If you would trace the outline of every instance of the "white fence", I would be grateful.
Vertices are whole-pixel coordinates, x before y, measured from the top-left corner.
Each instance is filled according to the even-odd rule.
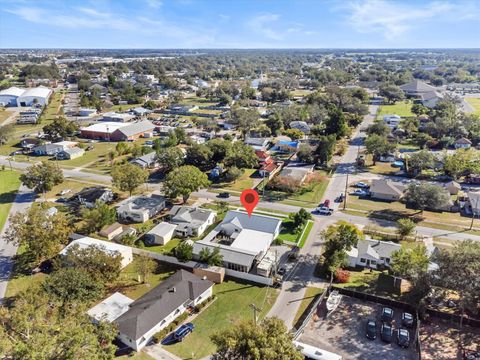
[[[181,262],[175,257],[169,256],[146,250],[132,247],[133,253],[137,255],[143,255],[164,262],[170,263],[178,266],[190,268],[192,269],[196,267],[203,267],[204,265],[195,261]],[[232,277],[242,279],[264,285],[272,286],[274,279],[261,276],[248,273],[241,272],[229,269],[225,269],[225,274]]]

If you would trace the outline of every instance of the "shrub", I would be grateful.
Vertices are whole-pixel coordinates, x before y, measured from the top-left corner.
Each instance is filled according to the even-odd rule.
[[[339,268],[339,269],[336,270],[335,274],[335,278],[337,282],[342,283],[347,283],[349,280],[350,276],[350,272],[347,270]]]
[[[299,191],[301,187],[301,186],[300,182],[291,178],[280,176],[278,176],[274,178],[267,184],[267,188],[271,190],[275,190],[290,193],[294,193]]]

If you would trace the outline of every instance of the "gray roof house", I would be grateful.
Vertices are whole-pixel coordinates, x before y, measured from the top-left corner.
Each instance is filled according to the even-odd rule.
[[[269,142],[270,142],[270,138],[258,138],[250,137],[246,139],[245,139],[244,143],[247,145],[251,146],[254,150],[260,150],[264,151],[267,150]]]
[[[310,132],[310,126],[304,121],[293,121],[288,125],[293,129],[297,129],[301,131],[305,134],[309,134]]]
[[[389,180],[377,179],[373,179],[370,188],[370,196],[376,199],[390,201],[396,201],[400,200],[403,196],[404,192],[404,185],[400,183]]]
[[[63,151],[63,146],[59,144],[49,143],[51,144],[46,144],[37,146],[32,149],[32,151],[35,155],[42,156],[46,155],[50,156],[55,155],[60,152]]]
[[[153,335],[167,326],[176,318],[182,314],[190,307],[192,307],[204,301],[211,296],[214,283],[206,279],[201,278],[185,270],[178,270],[178,271],[153,289],[129,305],[129,309],[117,318],[115,322],[118,326],[119,334],[118,338],[125,344],[137,351],[141,349],[152,339]]]
[[[178,225],[176,224],[171,224],[167,222],[161,222],[154,227],[146,234],[146,240],[148,244],[153,244],[164,245],[170,241]]]
[[[89,187],[83,189],[70,198],[69,200],[85,206],[88,208],[91,208],[95,206],[96,201],[100,201],[106,203],[108,203],[112,201],[114,197],[112,190],[104,187]]]
[[[144,169],[149,168],[156,168],[158,164],[157,159],[157,153],[154,151],[134,159],[130,161],[131,163],[139,166]]]
[[[118,218],[127,221],[141,223],[145,222],[156,215],[166,207],[166,201],[165,197],[159,194],[152,193],[148,196],[135,196],[127,199],[120,203],[117,209],[117,214]]]
[[[249,217],[247,213],[238,211],[228,211],[223,221],[203,239],[195,242],[193,248],[194,258],[198,259],[201,251],[205,248],[213,249],[218,247],[223,257],[223,264],[226,268],[244,272],[249,272],[252,268],[255,262],[260,262],[267,252],[272,242],[279,234],[282,221],[280,219],[268,216],[253,214]]]
[[[390,266],[391,262],[391,255],[402,247],[400,244],[388,241],[381,241],[367,238],[367,239],[359,241],[356,248],[355,247],[347,252],[348,258],[349,266],[354,267],[360,266],[361,267],[366,267],[375,269],[380,266]]]
[[[175,231],[175,236],[182,237],[190,237],[188,236],[196,237],[201,236],[208,227],[214,223],[217,213],[211,210],[185,206],[173,206],[169,213],[170,217],[170,223],[178,225]]]
[[[400,86],[400,89],[403,90],[406,96],[420,97],[421,95],[422,94],[434,91],[436,91],[436,88],[423,82],[419,80],[415,80],[411,82]]]

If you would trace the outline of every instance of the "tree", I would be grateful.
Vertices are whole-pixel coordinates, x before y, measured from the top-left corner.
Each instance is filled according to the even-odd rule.
[[[312,215],[303,208],[302,208],[296,213],[292,213],[289,215],[289,219],[292,220],[294,229],[297,231],[301,230],[304,227],[308,220],[312,219]]]
[[[8,124],[6,125],[0,126],[0,145],[2,145],[8,142],[14,133],[15,132],[15,128],[14,124]]]
[[[299,161],[306,163],[313,163],[315,160],[314,153],[312,149],[309,145],[305,144],[301,144],[298,149],[297,153],[297,157]]]
[[[409,236],[414,232],[416,225],[414,221],[408,218],[402,218],[398,220],[397,219],[397,224],[398,232],[403,238]]]
[[[46,293],[52,296],[57,300],[61,302],[63,307],[67,304],[89,303],[90,302],[99,299],[104,294],[104,285],[96,279],[92,278],[90,274],[82,269],[67,268],[63,268],[54,272],[50,276],[46,278],[42,285]]]
[[[216,164],[217,163],[223,162],[223,161],[226,156],[232,145],[233,144],[229,141],[221,139],[213,139],[209,141],[206,144],[211,151],[212,152],[211,159],[212,163]]]
[[[423,212],[423,210],[427,209],[440,209],[448,204],[450,200],[450,196],[448,192],[443,188],[439,186],[428,183],[419,183],[421,184],[411,183],[407,188],[405,196],[405,201]]]
[[[202,188],[208,187],[210,183],[206,174],[195,167],[190,165],[186,165],[175,169],[168,174],[164,183],[164,190],[166,195],[173,199],[181,195],[184,203],[187,201],[191,193]]]
[[[266,318],[258,325],[251,321],[243,321],[238,323],[233,327],[221,332],[214,334],[211,338],[217,349],[217,353],[212,356],[213,360],[261,359],[264,360],[301,360],[305,357],[295,347],[292,341],[292,335],[288,332],[286,327],[280,319],[274,317],[272,318]]]
[[[464,150],[460,149],[451,154],[446,154],[443,158],[443,170],[445,174],[453,177],[454,179],[458,179],[460,176],[470,172],[473,173],[477,173],[480,169],[480,157],[475,149],[470,149]]]
[[[115,208],[112,208],[107,204],[101,201],[97,201],[94,207],[89,209],[85,207],[81,210],[82,218],[85,223],[84,227],[86,232],[89,233],[102,229],[104,226],[112,224],[116,221],[116,212]]]
[[[337,108],[335,108],[329,111],[329,115],[325,123],[325,135],[335,134],[337,140],[347,135],[348,127],[346,124],[345,118],[342,111]]]
[[[143,107],[147,109],[152,110],[156,109],[158,105],[157,104],[155,101],[151,100],[147,100],[143,105]]]
[[[104,284],[112,282],[117,279],[120,273],[121,269],[122,256],[118,251],[112,252],[107,250],[104,246],[92,245],[81,249],[77,243],[67,249],[65,253],[62,257],[56,264],[56,267],[72,267],[87,272],[94,279]]]
[[[253,148],[247,145],[240,141],[236,141],[238,142],[233,143],[226,156],[224,160],[225,165],[230,166],[235,166],[238,168],[252,168],[257,166],[258,159]]]
[[[37,285],[18,295],[13,307],[0,309],[0,356],[10,359],[64,359],[68,360],[81,359],[113,359],[116,348],[113,342],[118,332],[114,324],[101,321],[95,325],[86,313],[87,309],[83,306],[74,305],[65,307],[55,302]]]
[[[384,84],[380,86],[379,91],[379,95],[384,97],[387,98],[388,102],[390,103],[394,103],[397,101],[404,100],[405,96],[402,90],[397,86],[393,84]]]
[[[465,240],[467,241],[456,242],[452,249],[442,250],[435,256],[434,260],[439,267],[434,273],[434,279],[437,279],[440,286],[456,291],[460,297],[460,306],[462,313],[467,306],[475,313],[479,314],[480,294],[480,282],[475,280],[480,272],[480,243],[472,240]]]
[[[225,180],[231,182],[235,181],[243,175],[244,171],[243,169],[240,169],[234,166],[231,166],[225,173]]]
[[[33,165],[26,169],[26,172],[21,175],[20,179],[24,185],[38,193],[44,193],[49,191],[56,185],[60,184],[64,181],[63,172],[54,164],[47,161],[43,161],[39,164]]]
[[[153,273],[154,270],[156,269],[157,265],[156,261],[149,257],[142,255],[137,257],[134,263],[134,265],[135,269],[139,276],[142,280],[142,283],[145,283],[147,276]]]
[[[238,128],[242,133],[242,137],[249,133],[249,131],[257,126],[259,115],[258,111],[256,109],[246,108],[239,108],[231,110],[232,121]]]
[[[345,265],[347,258],[346,250],[347,252],[353,247],[357,245],[358,241],[364,238],[362,231],[352,224],[344,221],[340,221],[336,225],[332,225],[327,228],[327,230],[322,233],[322,237],[325,243],[325,249],[322,255],[324,259],[324,266],[330,273],[334,273],[339,268]]]
[[[380,136],[385,137],[389,135],[391,131],[390,127],[383,122],[384,121],[378,121],[368,127],[366,131],[368,135],[376,134]]]
[[[47,214],[47,207],[41,205],[39,206],[33,206],[24,212],[19,212],[10,217],[10,226],[7,228],[5,236],[6,240],[22,247],[25,251],[26,258],[31,262],[33,266],[39,265],[43,261],[52,258],[58,254],[62,247],[68,243],[68,238],[72,231],[72,227],[69,221],[63,213],[59,213],[52,215]]]
[[[316,157],[318,162],[322,164],[326,164],[329,162],[333,155],[336,144],[336,137],[333,133],[332,135],[327,135],[319,136],[318,141],[319,142],[315,152]]]
[[[162,168],[165,173],[167,173],[176,168],[184,164],[184,155],[181,149],[174,147],[168,147],[166,148],[160,148],[157,152],[157,160],[159,164]]]
[[[139,186],[143,184],[147,180],[148,176],[148,171],[145,170],[136,165],[129,163],[125,163],[125,164],[114,166],[111,172],[112,181],[113,185],[120,189],[122,191],[128,191],[131,197],[134,190]]]
[[[64,117],[58,117],[53,120],[53,122],[43,127],[43,132],[47,135],[49,139],[54,140],[60,138],[64,138],[74,136],[79,129],[78,123],[69,120]]]
[[[212,251],[208,248],[202,248],[202,249],[199,253],[199,257],[201,262],[207,263],[210,266],[221,266],[223,263],[223,256],[220,252],[220,248],[219,247],[215,247]]]
[[[427,271],[429,262],[429,258],[427,254],[427,250],[424,244],[417,244],[412,247],[403,247],[391,254],[391,269],[394,274],[413,281]]]
[[[365,145],[366,153],[372,155],[373,161],[374,166],[376,162],[382,156],[390,153],[396,148],[396,144],[390,142],[387,137],[376,135],[378,134],[373,134],[368,136],[365,140]]]
[[[270,128],[272,135],[277,135],[283,128],[283,123],[279,114],[277,113],[273,113],[275,114],[270,115],[266,121],[265,122],[266,125]]]
[[[289,137],[293,140],[297,140],[302,138],[304,137],[304,133],[300,130],[299,129],[295,129],[289,128],[291,129],[286,129],[283,133],[284,135]]]
[[[186,262],[192,260],[193,256],[193,246],[188,243],[187,241],[182,241],[175,249],[175,255],[178,260],[182,262]]]
[[[430,113],[429,112],[429,108],[428,108],[421,104],[417,103],[416,103],[412,105],[411,110],[412,113],[418,116],[422,115]]]
[[[407,170],[409,174],[414,175],[421,173],[424,170],[434,167],[435,163],[435,157],[433,153],[427,150],[422,150],[412,154],[409,158],[407,163],[408,165]]]
[[[207,145],[201,144],[195,144],[187,148],[185,161],[187,165],[192,165],[197,167],[201,169],[207,169],[211,164],[211,160],[213,153]]]

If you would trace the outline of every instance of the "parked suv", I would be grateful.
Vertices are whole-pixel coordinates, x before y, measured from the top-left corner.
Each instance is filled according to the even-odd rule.
[[[173,336],[176,341],[183,341],[184,338],[194,330],[194,325],[191,323],[187,323],[182,325],[174,332]]]

